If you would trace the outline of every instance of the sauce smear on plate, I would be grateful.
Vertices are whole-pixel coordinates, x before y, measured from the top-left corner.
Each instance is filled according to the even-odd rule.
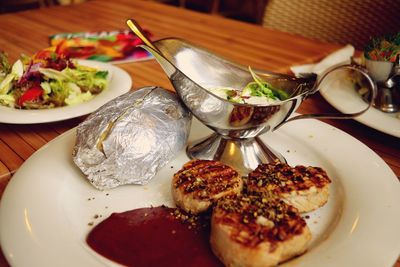
[[[143,208],[121,213],[114,213],[109,217],[95,227],[89,234],[87,238],[87,243],[93,250],[107,258],[123,265],[139,267],[148,266],[219,266],[223,266],[213,254],[209,244],[209,227],[205,220],[200,219],[196,224],[182,221],[178,216],[175,209],[163,207]]]

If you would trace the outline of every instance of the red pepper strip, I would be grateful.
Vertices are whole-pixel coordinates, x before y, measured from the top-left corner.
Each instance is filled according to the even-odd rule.
[[[62,54],[62,49],[64,46],[66,42],[67,41],[63,40],[56,46],[55,53],[58,55]]]
[[[27,101],[31,101],[39,99],[42,95],[43,93],[43,89],[40,87],[33,87],[29,89],[18,99],[18,105],[21,106]]]
[[[50,58],[51,52],[52,51],[47,50],[43,50],[38,52],[33,56],[34,58],[35,59],[45,59]]]

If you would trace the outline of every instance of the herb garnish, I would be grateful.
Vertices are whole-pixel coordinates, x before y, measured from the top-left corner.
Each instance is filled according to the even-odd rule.
[[[395,62],[397,55],[400,55],[400,32],[393,35],[388,35],[381,37],[372,39],[368,44],[364,50],[364,54],[365,58],[372,60],[380,61],[384,61]]]

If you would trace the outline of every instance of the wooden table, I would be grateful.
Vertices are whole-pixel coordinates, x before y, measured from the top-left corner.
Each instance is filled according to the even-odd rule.
[[[121,29],[126,29],[125,22],[128,18],[134,18],[145,28],[149,29],[157,38],[170,37],[180,37],[207,48],[236,62],[256,68],[284,72],[288,71],[289,65],[314,62],[319,60],[339,47],[338,45],[323,43],[253,25],[190,11],[146,1],[120,0],[116,1],[93,1],[71,6],[59,6],[45,9],[2,15],[0,17],[0,47],[8,52],[13,63],[21,53],[29,55],[48,46],[48,35],[64,32],[97,31]],[[83,117],[60,122],[31,125],[0,124],[0,195],[13,174],[30,155],[51,140],[80,123]],[[347,132],[367,145],[384,159],[398,177],[400,175],[400,139],[384,134],[352,120],[342,121],[325,120],[326,122]],[[155,60],[119,65],[131,75],[134,89],[149,85],[157,85],[172,90],[171,84]],[[320,95],[316,95],[304,102],[298,112],[309,113],[335,111]],[[0,261],[0,266],[7,266],[4,259]]]

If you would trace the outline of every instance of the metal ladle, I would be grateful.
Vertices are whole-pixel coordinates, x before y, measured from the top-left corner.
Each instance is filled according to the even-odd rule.
[[[284,157],[264,143],[258,136],[277,129],[289,121],[307,118],[320,118],[343,119],[352,118],[363,113],[371,106],[376,94],[376,84],[362,67],[354,65],[347,65],[331,69],[318,79],[314,76],[303,78],[298,78],[288,75],[262,71],[256,71],[257,75],[277,88],[284,90],[291,98],[268,105],[256,105],[233,103],[212,93],[208,89],[217,87],[244,88],[253,78],[246,67],[232,62],[202,48],[180,39],[168,38],[152,42],[144,36],[138,24],[132,20],[128,20],[128,25],[144,42],[143,48],[152,53],[167,75],[180,98],[193,115],[214,132],[213,134],[188,146],[187,153],[190,158],[209,159],[221,161],[236,169],[243,175],[256,168],[259,164],[273,161],[277,159],[285,161]],[[322,81],[331,74],[345,70],[350,70],[358,72],[365,77],[369,84],[372,97],[368,106],[360,112],[348,114],[307,114],[290,117],[306,97],[318,91]]]

